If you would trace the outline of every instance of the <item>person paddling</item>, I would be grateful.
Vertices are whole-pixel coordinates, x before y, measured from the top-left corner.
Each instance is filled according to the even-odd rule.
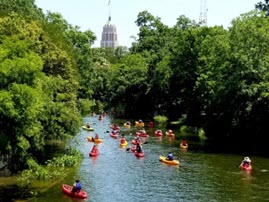
[[[97,134],[96,133],[94,139],[92,136],[92,140],[94,143],[94,141],[99,139],[99,135]]]
[[[124,136],[123,134],[120,140],[120,143],[123,144],[127,141],[125,140]]]
[[[172,152],[169,152],[167,158],[166,159],[170,161],[173,161],[173,156]]]
[[[86,124],[87,129],[88,128],[91,128],[91,126],[89,122]]]
[[[76,180],[73,185],[72,189],[72,193],[79,193],[82,188],[82,186],[80,182],[80,180]]]
[[[95,145],[93,145],[93,147],[91,151],[93,153],[97,153],[98,151],[97,146]]]
[[[241,166],[248,168],[246,167],[250,167],[250,165],[251,161],[249,157],[245,157],[243,160],[241,165],[243,165]]]
[[[142,147],[142,145],[141,144],[137,144],[136,146],[136,150],[138,153],[142,153],[143,152]]]

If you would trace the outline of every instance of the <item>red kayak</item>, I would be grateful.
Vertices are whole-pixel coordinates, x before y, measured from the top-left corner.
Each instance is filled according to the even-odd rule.
[[[116,130],[119,131],[121,129],[119,128],[121,127],[117,126],[110,125],[110,127],[112,130]]]
[[[163,134],[161,131],[155,131],[155,135],[160,137],[164,135]]]
[[[99,155],[99,151],[94,151],[96,152],[91,151],[89,154],[90,157],[98,156]]]
[[[145,156],[144,152],[139,153],[136,151],[135,150],[134,155],[137,157],[144,157]]]
[[[72,186],[66,184],[62,184],[62,189],[65,194],[71,197],[82,199],[84,199],[88,197],[86,192],[82,190],[78,191],[80,192],[72,193]]]
[[[141,133],[142,132],[136,132],[136,136],[137,135],[141,137],[149,137],[149,135]]]
[[[116,133],[112,134],[114,133],[110,133],[110,136],[113,138],[117,139],[119,135]]]

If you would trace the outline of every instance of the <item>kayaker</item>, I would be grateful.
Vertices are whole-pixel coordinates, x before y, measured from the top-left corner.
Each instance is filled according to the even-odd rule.
[[[112,134],[116,134],[117,132],[117,130],[112,130]]]
[[[242,162],[242,166],[247,167],[249,167],[251,162],[250,158],[249,157],[245,157]]]
[[[127,120],[126,125],[130,125],[130,122],[128,121]]]
[[[142,145],[138,144],[136,146],[136,150],[138,153],[142,153]]]
[[[97,134],[95,134],[95,138],[93,139],[99,139],[99,135]]]
[[[168,130],[168,133],[166,134],[170,135],[174,133],[173,132],[172,130]]]
[[[97,153],[98,151],[96,144],[95,146],[94,144],[91,152],[93,153]]]
[[[82,186],[79,180],[76,180],[73,185],[72,189],[72,193],[77,193],[75,192],[79,193],[82,188]]]
[[[123,144],[124,144],[126,140],[125,139],[123,134],[120,140],[120,143]]]
[[[156,132],[157,134],[161,134],[162,132],[159,128]]]
[[[91,126],[89,122],[86,124],[87,129],[88,128],[92,127]]]
[[[169,152],[167,158],[166,159],[170,161],[173,161],[173,156],[172,152]]]
[[[180,143],[184,146],[187,146],[188,145],[186,139],[183,138],[182,141],[182,143]]]
[[[143,122],[140,118],[138,122],[140,123],[144,123]]]
[[[145,129],[141,129],[143,130],[140,130],[141,134],[144,134],[145,136],[146,132]]]
[[[140,144],[141,140],[141,139],[138,134],[135,139],[136,143],[139,144]]]

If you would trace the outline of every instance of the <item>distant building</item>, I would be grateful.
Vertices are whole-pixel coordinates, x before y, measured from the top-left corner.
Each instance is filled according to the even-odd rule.
[[[111,24],[111,19],[110,15],[108,21],[103,27],[102,38],[101,43],[101,47],[108,47],[117,48],[118,44],[118,38],[116,28],[116,26]]]

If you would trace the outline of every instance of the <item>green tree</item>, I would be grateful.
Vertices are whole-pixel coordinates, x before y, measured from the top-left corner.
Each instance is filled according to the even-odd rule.
[[[131,111],[133,114],[135,109],[138,110],[141,105],[141,100],[143,100],[144,93],[147,88],[146,78],[147,80],[147,65],[145,61],[140,54],[134,54],[132,55],[127,55],[122,58],[118,64],[112,65],[108,72],[108,80],[107,89],[109,93],[110,103],[111,106],[116,108],[119,111],[129,116]]]
[[[266,17],[267,16],[269,15],[269,0],[264,0],[264,2],[261,2],[261,1],[256,4],[255,3],[255,8],[259,10],[260,11],[262,11],[266,13]]]
[[[35,1],[33,0],[1,0],[0,3],[0,15],[8,15],[13,12],[14,12],[24,17],[24,18],[28,18],[33,19],[40,20],[44,19],[44,15],[42,11],[43,10],[39,8],[35,5]]]

